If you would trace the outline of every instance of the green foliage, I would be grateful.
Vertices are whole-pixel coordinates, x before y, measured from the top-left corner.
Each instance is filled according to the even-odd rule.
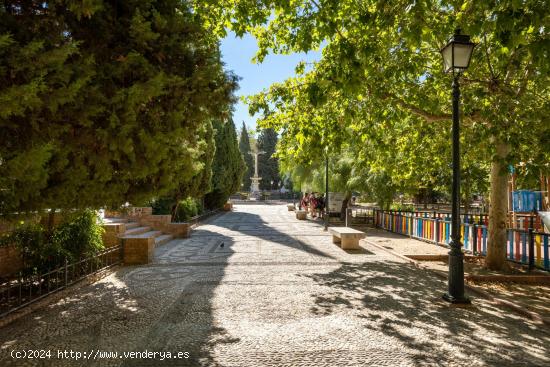
[[[172,209],[175,203],[174,199],[172,198],[162,197],[164,198],[156,198],[147,203],[146,206],[151,206],[152,208],[152,214],[155,215],[165,215],[172,214]]]
[[[239,137],[239,149],[242,156],[244,160],[246,168],[244,174],[242,181],[244,190],[249,190],[251,186],[251,178],[254,174],[254,161],[251,154],[251,148],[249,135],[245,124],[243,120],[241,131]]]
[[[196,216],[202,212],[201,204],[194,198],[189,197],[183,200],[178,203],[176,215],[175,220],[177,222],[183,222],[188,220]]]
[[[0,242],[4,245],[15,245],[20,252],[23,263],[23,274],[28,275],[47,271],[60,265],[67,254],[65,250],[57,245],[52,244],[45,230],[40,224],[30,223],[22,223],[8,234],[3,236]]]
[[[49,234],[42,225],[31,222],[27,223],[23,222],[12,231],[2,237],[0,241],[0,245],[15,245],[20,251],[23,262],[23,273],[29,275],[47,271],[62,265],[66,258],[69,262],[76,261],[82,258],[91,256],[104,249],[102,237],[104,230],[96,212],[91,209],[69,214],[63,222]]]
[[[103,224],[98,217],[98,213],[89,209],[88,209],[69,215],[54,231],[51,238],[51,242],[54,248],[62,248],[67,255],[69,261],[73,261],[93,255],[104,249],[102,235],[104,232]]]
[[[258,151],[266,152],[258,157],[258,165],[259,175],[262,179],[260,182],[260,189],[265,190],[277,189],[279,187],[279,183],[281,179],[279,173],[278,159],[274,156],[278,139],[277,133],[271,128],[261,129],[258,139]]]
[[[257,58],[260,62],[269,52],[280,53],[312,50],[325,43],[321,60],[306,71],[303,64],[297,67],[298,76],[273,85],[267,90],[249,99],[251,112],[262,112],[259,126],[274,128],[282,134],[277,154],[299,164],[312,164],[327,148],[336,155],[349,150],[368,176],[376,177],[381,189],[388,185],[401,192],[413,194],[415,190],[427,188],[447,193],[450,186],[450,76],[443,74],[439,50],[458,26],[478,43],[470,67],[462,79],[463,112],[462,135],[464,194],[486,192],[488,188],[488,171],[493,161],[502,160],[508,163],[528,162],[531,172],[542,170],[547,173],[550,150],[547,117],[550,110],[550,65],[547,60],[550,49],[548,30],[548,3],[535,0],[516,2],[430,1],[426,2],[336,1],[299,0],[290,4],[274,0],[253,5],[245,0],[234,3],[221,0],[217,2],[225,8],[221,15],[232,19],[231,26],[237,33],[249,31],[257,37],[259,47]],[[495,146],[503,142],[510,147],[510,153],[503,157],[495,157]]]
[[[415,210],[414,205],[410,204],[393,203],[390,208],[391,210],[400,211],[413,211]]]
[[[215,122],[215,144],[216,150],[212,167],[212,178],[211,191],[204,196],[204,203],[207,208],[212,209],[220,208],[226,202],[230,195],[239,190],[245,168],[245,163],[239,149],[234,122],[230,119],[225,122]]]
[[[207,190],[210,179],[214,137],[210,120],[229,117],[237,77],[223,71],[217,39],[207,30],[208,24],[184,1],[133,0],[122,3],[99,0],[79,2],[63,1],[5,1],[0,10],[0,141],[0,213],[47,208],[78,208],[119,205],[125,202],[142,202],[152,197],[171,195],[179,197],[203,195]]]

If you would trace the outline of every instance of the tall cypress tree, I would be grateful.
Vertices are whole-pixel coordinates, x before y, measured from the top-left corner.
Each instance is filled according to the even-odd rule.
[[[245,123],[243,121],[239,139],[239,149],[241,153],[244,160],[246,166],[244,175],[242,181],[244,190],[250,190],[251,184],[251,178],[254,173],[254,161],[251,154],[251,148],[249,136]]]
[[[212,169],[211,191],[205,195],[204,203],[206,207],[212,209],[220,207],[226,202],[230,195],[238,191],[240,187],[245,169],[245,162],[239,150],[235,127],[232,118],[225,122],[217,121],[214,123],[215,133],[215,143],[216,149]]]
[[[126,201],[137,203],[150,197],[165,194],[182,196],[203,194],[208,188],[214,141],[211,120],[224,118],[229,115],[237,79],[223,71],[217,40],[205,29],[187,3],[176,0],[134,0],[115,2],[98,0],[81,2],[14,0],[0,4],[0,101],[0,178],[0,212],[29,209],[118,205]]]
[[[258,140],[258,150],[266,152],[259,156],[259,175],[263,178],[260,182],[260,188],[263,190],[268,190],[278,188],[281,179],[279,174],[278,159],[273,157],[278,139],[277,133],[271,128],[268,128],[261,130]]]

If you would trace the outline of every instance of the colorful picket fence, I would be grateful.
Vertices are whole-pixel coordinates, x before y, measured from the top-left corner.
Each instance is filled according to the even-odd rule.
[[[389,231],[425,241],[448,246],[451,240],[451,216],[430,217],[429,213],[413,212],[399,212],[375,210],[374,215],[374,225]],[[507,256],[509,260],[532,266],[550,270],[550,256],[549,252],[550,234],[528,228],[507,229]],[[466,252],[475,254],[486,255],[488,232],[486,219],[474,216],[462,216],[461,221],[461,241]]]

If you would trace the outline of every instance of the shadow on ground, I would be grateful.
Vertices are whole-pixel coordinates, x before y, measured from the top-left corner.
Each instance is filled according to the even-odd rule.
[[[416,268],[409,264],[386,261],[361,264],[343,264],[334,271],[303,276],[313,279],[317,284],[325,287],[326,291],[316,295],[311,312],[316,315],[326,315],[343,312],[350,313],[359,318],[376,321],[366,324],[380,332],[397,339],[410,351],[418,365],[447,365],[459,362],[452,356],[463,355],[467,361],[469,356],[475,357],[471,361],[478,361],[484,365],[499,366],[549,366],[548,354],[550,343],[550,335],[544,326],[538,326],[505,310],[497,308],[483,300],[474,300],[474,306],[464,308],[452,306],[441,300],[441,296],[446,289],[446,284],[429,272]]]

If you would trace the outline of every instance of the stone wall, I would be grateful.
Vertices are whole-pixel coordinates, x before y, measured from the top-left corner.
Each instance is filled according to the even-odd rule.
[[[152,215],[152,207],[132,207],[128,208],[128,217],[131,218],[140,218],[145,216]]]
[[[102,226],[105,230],[102,236],[103,242],[106,248],[120,245],[120,238],[126,231],[126,223],[107,223]]]
[[[0,246],[0,277],[7,277],[11,276],[15,274],[21,270],[23,265],[21,257],[18,249],[15,246],[12,245],[8,246]]]
[[[152,237],[137,237],[133,238],[123,238],[123,244],[124,248],[123,261],[125,265],[133,265],[148,264],[152,259],[155,246],[155,239]]]
[[[148,226],[156,230],[161,231],[167,234],[170,234],[177,238],[183,238],[189,236],[190,227],[189,223],[171,223],[171,215],[143,215],[143,216],[136,218],[142,226]]]

